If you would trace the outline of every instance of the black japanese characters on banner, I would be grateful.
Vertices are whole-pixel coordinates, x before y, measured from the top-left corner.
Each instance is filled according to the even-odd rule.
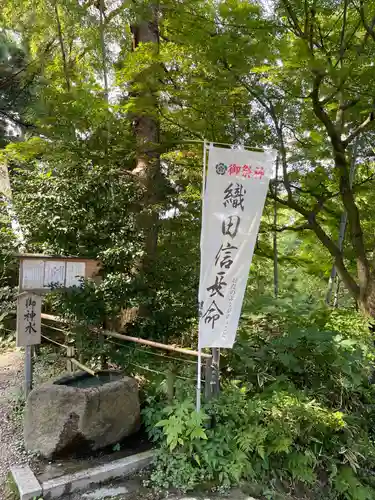
[[[246,194],[246,190],[244,189],[242,184],[238,183],[230,183],[224,192],[225,195],[223,203],[224,207],[231,206],[235,209],[239,206],[243,212],[244,210],[244,195]]]
[[[239,228],[240,222],[241,220],[239,216],[235,215],[231,215],[224,220],[222,224],[222,234],[230,236],[232,239],[236,237]]]
[[[201,243],[201,265],[198,297],[199,305],[199,328],[198,342],[199,348],[232,348],[235,341],[250,268],[272,171],[276,158],[276,151],[253,152],[244,148],[228,148],[217,147],[212,144],[204,149],[205,155],[208,148],[208,168],[204,170]]]
[[[236,252],[239,248],[230,241],[224,239],[221,244],[215,257],[214,265],[217,270],[214,283],[206,288],[212,300],[204,313],[203,310],[203,304],[200,304],[200,308],[204,322],[210,325],[213,330],[215,327],[215,323],[220,320],[224,313],[220,305],[220,298],[224,298],[227,286],[226,274],[230,269],[234,261]],[[246,191],[241,183],[233,183],[231,182],[224,191],[224,195],[223,204],[226,209],[230,205],[234,210],[239,208],[244,211],[244,198]],[[224,237],[228,236],[233,240],[237,235],[240,227],[241,219],[238,215],[233,214],[226,217],[222,223],[222,233]]]
[[[206,324],[211,324],[212,328],[214,330],[215,322],[219,320],[223,314],[223,312],[218,306],[215,300],[212,300],[206,311],[203,316],[203,318]]]

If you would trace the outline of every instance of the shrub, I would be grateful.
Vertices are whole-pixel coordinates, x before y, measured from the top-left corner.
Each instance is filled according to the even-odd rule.
[[[293,328],[288,332],[275,336],[267,332],[259,332],[247,337],[241,336],[232,351],[228,352],[223,360],[224,364],[224,371],[228,374],[252,384],[255,391],[259,391],[271,383],[286,384],[292,383],[295,387],[312,393],[315,398],[334,407],[353,407],[361,402],[364,392],[371,390],[368,381],[372,371],[373,349],[370,343],[360,338],[351,337],[332,331],[321,331],[314,328],[307,328],[303,329]]]
[[[271,332],[266,328],[250,329],[243,324],[236,347],[223,357],[225,382],[220,397],[204,404],[201,412],[197,414],[194,409],[194,398],[185,385],[183,395],[179,390],[173,403],[166,406],[160,398],[153,397],[143,414],[148,433],[159,444],[151,479],[156,488],[192,489],[199,484],[226,488],[245,480],[264,484],[280,490],[317,492],[315,498],[355,500],[375,498],[375,490],[371,488],[369,470],[375,465],[372,432],[374,412],[372,405],[374,391],[369,382],[373,352],[371,340],[367,330],[360,328],[357,319],[327,315],[322,324],[340,324],[343,332],[293,326],[289,331]],[[357,323],[354,332],[347,325],[351,322]]]
[[[313,489],[322,481],[322,475],[327,474],[325,488],[331,487],[345,498],[354,500],[370,498],[370,489],[362,483],[359,473],[360,467],[372,457],[372,450],[367,433],[339,411],[334,411],[321,405],[308,397],[301,391],[292,389],[288,392],[269,389],[262,394],[255,395],[237,382],[226,386],[219,398],[204,406],[200,413],[195,412],[193,400],[175,401],[159,411],[143,411],[149,433],[159,446],[151,479],[156,488],[177,488],[183,490],[191,489],[202,483],[224,487],[228,487],[245,480],[269,483],[276,480],[285,481],[291,485],[302,483]]]

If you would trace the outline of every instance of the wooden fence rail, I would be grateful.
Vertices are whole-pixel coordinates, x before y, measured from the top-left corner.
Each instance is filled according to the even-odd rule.
[[[196,358],[198,358],[199,352],[174,345],[166,344],[137,337],[128,336],[114,331],[100,329],[93,327],[89,327],[89,331],[95,334],[105,337],[113,338],[128,342],[139,344],[144,346],[169,352],[173,352]],[[211,398],[217,391],[214,386],[213,367],[213,359],[211,355],[203,352],[201,355],[204,362],[203,366],[205,387],[204,393],[207,400]],[[60,344],[60,346],[67,348],[67,367],[68,371],[73,371],[73,365],[81,369],[94,376],[96,372],[79,361],[74,358],[75,351],[74,347]],[[65,325],[69,328],[75,326],[64,319],[58,316],[42,313],[41,315],[42,319]],[[42,326],[65,334],[69,333],[68,330],[63,330],[62,328],[58,328],[42,323]],[[57,343],[53,341],[51,343]]]

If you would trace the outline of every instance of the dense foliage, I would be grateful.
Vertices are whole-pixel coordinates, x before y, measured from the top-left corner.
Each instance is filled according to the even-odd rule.
[[[96,368],[108,362],[142,378],[146,426],[159,447],[152,483],[157,486],[188,489],[202,483],[223,488],[247,479],[260,484],[264,497],[273,498],[276,490],[292,495],[351,500],[371,499],[374,464],[371,368],[374,352],[367,319],[375,316],[374,223],[374,107],[375,5],[373,1],[327,0],[172,0],[128,2],[120,0],[3,0],[0,6],[0,170],[8,169],[12,193],[0,193],[0,326],[14,304],[18,265],[13,256],[23,245],[25,251],[96,258],[101,262],[100,280],[88,281],[67,291],[57,290],[43,301],[46,310],[76,321],[76,345],[82,359]],[[223,392],[219,399],[206,403],[200,415],[193,412],[193,394],[187,380],[195,378],[195,365],[163,357],[158,361],[148,352],[110,342],[88,332],[87,326],[113,328],[136,336],[196,347],[202,166],[202,140],[253,147],[273,147],[279,153],[264,212],[235,349],[222,355]],[[172,402],[171,380],[176,381],[175,398]],[[329,275],[333,282],[326,299]]]
[[[373,428],[375,416],[373,406],[374,388],[369,382],[374,352],[371,339],[360,317],[325,311],[315,311],[320,318],[315,321],[297,309],[298,316],[288,315],[289,321],[278,321],[274,316],[276,303],[272,303],[242,322],[241,336],[225,364],[223,389],[219,398],[205,403],[203,411],[197,415],[194,406],[194,387],[181,386],[173,403],[169,404],[157,395],[151,396],[150,405],[143,411],[149,434],[160,446],[151,480],[159,488],[176,487],[187,490],[203,483],[210,487],[225,487],[247,481],[258,485],[254,493],[276,498],[277,494],[302,496],[309,493],[313,498],[358,500],[372,498],[375,493],[371,470],[374,465]],[[285,310],[281,314],[286,319]]]

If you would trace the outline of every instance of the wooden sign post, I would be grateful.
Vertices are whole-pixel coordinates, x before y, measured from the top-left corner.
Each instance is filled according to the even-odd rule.
[[[17,330],[16,343],[17,347],[21,347],[40,344],[41,342],[41,296],[29,292],[25,292],[18,295],[17,306]]]
[[[41,295],[48,293],[51,289],[79,287],[83,279],[94,278],[99,271],[100,263],[92,259],[84,259],[77,257],[70,257],[50,256],[34,254],[22,254],[18,256],[20,260],[19,275],[19,292],[17,310],[17,346],[25,346],[25,382],[24,387],[25,397],[27,397],[32,388],[32,366],[31,345],[41,344]]]
[[[16,343],[17,347],[25,347],[25,376],[24,389],[26,398],[32,387],[32,377],[33,373],[31,349],[31,345],[36,345],[41,343],[41,296],[28,292],[22,292],[17,299],[17,320]]]

